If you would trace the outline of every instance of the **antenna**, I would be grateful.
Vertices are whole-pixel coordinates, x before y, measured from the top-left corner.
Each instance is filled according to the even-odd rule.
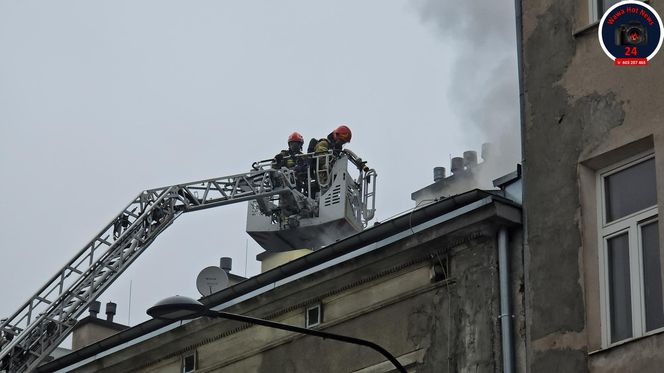
[[[203,269],[199,274],[196,281],[196,285],[199,292],[202,296],[207,296],[219,291],[227,287],[229,283],[228,276],[224,270],[216,266],[211,266]]]
[[[128,318],[127,325],[129,326],[132,324],[130,323],[131,317],[131,309],[132,291],[132,280],[130,280],[129,293],[128,313]]]
[[[247,275],[247,271],[248,253],[248,239],[246,240],[245,251],[245,261],[244,276],[246,279]]]

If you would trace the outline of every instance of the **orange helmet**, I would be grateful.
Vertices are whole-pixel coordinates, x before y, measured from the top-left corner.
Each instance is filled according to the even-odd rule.
[[[337,141],[347,142],[351,142],[352,134],[350,128],[345,125],[340,125],[340,126],[336,128],[333,132],[333,139]]]
[[[293,133],[289,135],[288,140],[289,144],[291,142],[298,142],[303,144],[304,142],[303,136],[299,133],[297,132],[293,132]]]

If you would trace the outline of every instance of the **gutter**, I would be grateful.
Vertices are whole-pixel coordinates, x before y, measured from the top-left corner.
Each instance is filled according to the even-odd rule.
[[[319,250],[258,275],[206,297],[200,299],[201,303],[210,308],[273,284],[288,277],[347,254],[366,246],[377,242],[426,222],[432,219],[460,208],[487,197],[512,206],[521,207],[510,200],[482,190],[476,189],[419,208],[405,214],[382,223],[375,223],[372,227],[354,235],[338,241]],[[62,369],[133,340],[168,326],[172,322],[152,319],[50,362],[38,367],[35,372],[51,372]],[[178,326],[172,324],[171,329]]]

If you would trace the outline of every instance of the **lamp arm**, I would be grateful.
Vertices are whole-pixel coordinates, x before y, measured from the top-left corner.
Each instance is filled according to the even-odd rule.
[[[352,344],[360,345],[368,347],[380,353],[390,361],[397,369],[400,373],[407,373],[406,369],[401,365],[395,357],[382,347],[375,343],[362,339],[310,329],[295,326],[257,318],[236,314],[220,311],[210,311],[205,312],[205,316],[228,319],[267,327],[289,331],[297,333],[316,336],[326,339],[330,339]]]

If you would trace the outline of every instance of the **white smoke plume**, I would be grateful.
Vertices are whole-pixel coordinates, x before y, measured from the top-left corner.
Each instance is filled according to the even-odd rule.
[[[488,1],[417,0],[415,7],[424,23],[433,26],[441,42],[441,47],[449,51],[449,57],[454,62],[452,83],[447,87],[449,106],[455,108],[457,117],[462,119],[461,127],[466,128],[468,136],[481,137],[481,139],[469,139],[476,143],[480,140],[493,143],[492,155],[497,166],[489,176],[494,178],[515,170],[516,163],[520,162],[520,130],[518,92],[516,33],[513,1],[504,0]]]

